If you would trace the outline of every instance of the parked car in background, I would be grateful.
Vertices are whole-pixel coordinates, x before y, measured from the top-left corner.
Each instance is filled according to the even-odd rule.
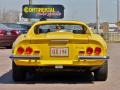
[[[0,47],[3,46],[9,48],[11,47],[13,43],[16,39],[18,36],[19,34],[20,36],[20,33],[18,29],[16,29],[10,28],[3,24],[0,24]]]
[[[30,27],[32,25],[28,24],[23,24],[11,23],[4,23],[4,25],[6,25],[8,27],[19,31],[20,35],[21,34],[27,33],[27,31]]]
[[[114,23],[109,23],[108,26],[109,31],[108,29],[109,32],[114,32],[118,30],[118,26]]]

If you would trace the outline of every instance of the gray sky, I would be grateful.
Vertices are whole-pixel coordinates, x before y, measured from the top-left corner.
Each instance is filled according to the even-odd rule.
[[[96,0],[33,0],[33,4],[60,4],[64,5],[65,9],[65,19],[74,20],[78,20],[86,22],[95,22],[96,20],[96,7],[95,3],[96,5]],[[116,11],[117,3],[116,1],[118,0],[100,0],[100,21],[102,22],[106,21],[111,22],[115,22],[117,17],[116,16]],[[0,9],[13,9],[21,11],[23,3],[24,4],[28,4],[28,1],[30,0],[0,0]]]

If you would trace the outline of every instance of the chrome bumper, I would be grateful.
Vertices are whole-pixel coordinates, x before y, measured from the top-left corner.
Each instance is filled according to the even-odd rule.
[[[14,59],[19,60],[20,59],[24,59],[22,60],[26,59],[24,60],[28,59],[27,60],[31,59],[36,60],[40,59],[40,56],[19,56],[11,55],[9,58],[13,60]]]
[[[31,59],[35,60],[38,60],[42,57],[38,56],[21,56],[11,55],[9,58],[13,60],[14,59],[18,60],[20,59],[27,60],[25,59],[29,60]],[[93,59],[91,60],[96,59],[104,60],[109,59],[109,56],[78,56],[78,59]]]
[[[109,56],[78,56],[78,59],[93,59],[91,60],[96,59],[104,60],[109,59]]]

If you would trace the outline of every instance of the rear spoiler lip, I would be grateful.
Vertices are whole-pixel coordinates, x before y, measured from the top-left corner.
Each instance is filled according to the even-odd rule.
[[[93,59],[91,60],[96,59],[104,60],[109,59],[109,56],[78,56],[78,59]]]

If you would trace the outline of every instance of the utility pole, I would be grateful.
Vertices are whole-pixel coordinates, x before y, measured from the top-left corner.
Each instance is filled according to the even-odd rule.
[[[99,33],[99,29],[100,25],[99,20],[99,0],[96,0],[96,19],[97,29],[97,33]]]
[[[32,0],[29,0],[29,5],[32,5]],[[31,19],[29,17],[28,21],[31,22]]]
[[[119,22],[119,0],[117,0],[117,22]]]
[[[32,0],[29,0],[29,5],[33,4],[32,3]]]

